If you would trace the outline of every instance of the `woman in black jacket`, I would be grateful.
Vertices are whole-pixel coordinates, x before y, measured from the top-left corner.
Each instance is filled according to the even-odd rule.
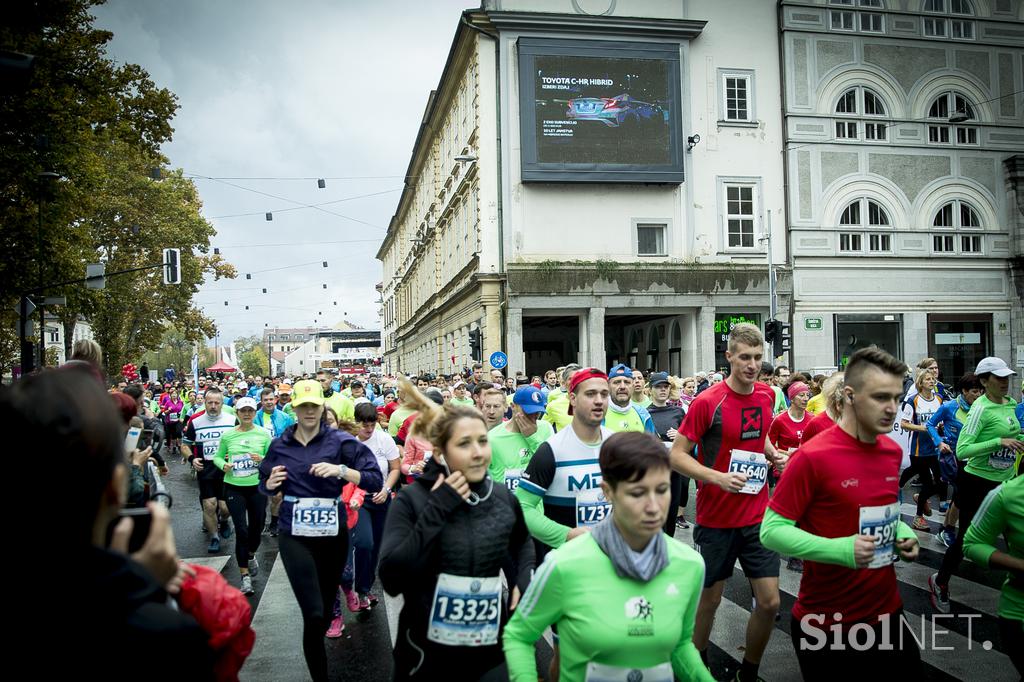
[[[419,412],[412,430],[433,443],[435,453],[415,482],[403,488],[388,513],[380,556],[379,575],[386,592],[404,597],[395,647],[395,679],[440,679],[451,675],[453,663],[458,666],[460,679],[505,679],[501,632],[521,593],[526,590],[534,564],[533,546],[518,502],[503,485],[495,485],[487,474],[491,457],[484,417],[474,408],[466,406],[436,406],[403,378],[402,398]],[[503,566],[512,566],[511,598],[507,597],[499,575]]]

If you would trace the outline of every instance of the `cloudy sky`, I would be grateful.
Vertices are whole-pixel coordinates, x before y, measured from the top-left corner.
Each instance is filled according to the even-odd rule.
[[[276,326],[334,325],[342,318],[368,328],[378,328],[376,283],[382,279],[380,264],[374,257],[395,207],[429,91],[437,85],[462,9],[478,5],[472,0],[307,0],[291,3],[262,0],[111,0],[94,10],[97,25],[115,33],[107,53],[113,60],[141,64],[158,84],[180,97],[174,139],[163,149],[173,166],[194,177],[204,203],[204,213],[218,232],[212,243],[239,271],[239,279],[206,283],[195,299],[219,327],[221,342]],[[326,189],[317,189],[317,178],[326,178]]]

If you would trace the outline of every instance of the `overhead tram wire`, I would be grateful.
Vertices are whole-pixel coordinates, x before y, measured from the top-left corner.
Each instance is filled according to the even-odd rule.
[[[281,213],[320,207],[328,205],[388,194],[400,191],[405,188],[394,188],[388,190],[338,199],[314,204],[307,204],[291,207],[279,209],[275,209],[268,212],[275,213]],[[240,217],[247,217],[263,215],[269,211],[256,211],[252,212],[232,214],[216,216],[212,216],[208,219],[224,219]]]

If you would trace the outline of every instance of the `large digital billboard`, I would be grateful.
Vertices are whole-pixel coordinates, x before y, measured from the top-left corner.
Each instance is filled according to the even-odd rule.
[[[680,116],[681,112],[679,48],[677,44],[632,43],[521,38],[519,42],[520,99],[523,181],[615,182],[652,182],[677,183],[683,181],[683,170]]]

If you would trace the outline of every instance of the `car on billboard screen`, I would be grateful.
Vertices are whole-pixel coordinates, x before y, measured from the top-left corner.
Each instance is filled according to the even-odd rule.
[[[626,122],[639,123],[645,121],[668,121],[668,113],[659,105],[635,100],[627,94],[622,94],[613,98],[581,97],[568,100],[566,114],[570,119],[599,121],[610,127],[617,127]]]

